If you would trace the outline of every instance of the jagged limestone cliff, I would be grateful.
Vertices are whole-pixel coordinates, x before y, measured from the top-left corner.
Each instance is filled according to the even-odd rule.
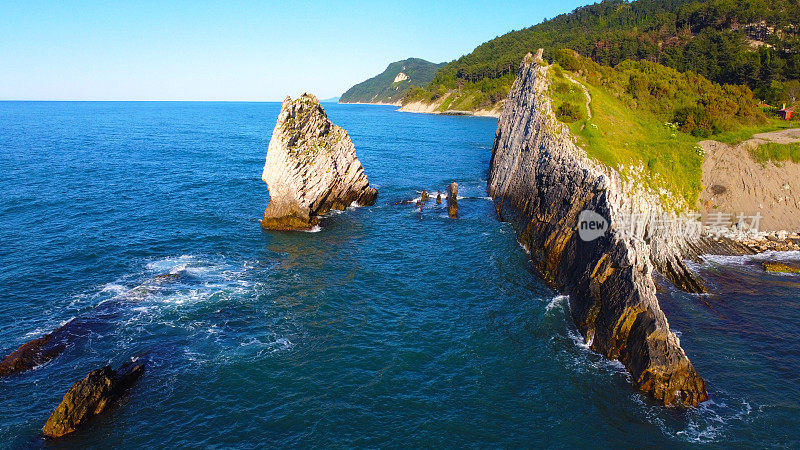
[[[309,229],[317,224],[320,217],[332,209],[342,210],[354,203],[365,206],[373,204],[377,196],[377,190],[371,188],[360,162],[356,157],[355,148],[347,133],[341,128],[331,123],[318,100],[312,95],[305,93],[294,101],[288,97],[284,100],[269,146],[262,178],[268,185],[270,201],[264,213],[262,224],[263,228],[281,230]]]
[[[548,65],[541,59],[541,49],[538,55],[526,57],[505,104],[495,137],[487,191],[494,199],[498,214],[516,227],[522,244],[529,249],[534,263],[551,285],[569,293],[572,317],[593,350],[622,362],[631,374],[636,386],[668,405],[696,405],[708,398],[704,381],[696,372],[659,307],[653,273],[657,266],[677,280],[695,280],[681,259],[681,252],[694,244],[686,241],[675,223],[656,231],[647,219],[663,212],[657,197],[627,177],[623,179],[616,171],[595,162],[576,144],[568,129],[555,118],[548,94]],[[577,219],[583,210],[593,211],[609,223],[609,230],[594,241],[580,239]],[[645,220],[623,233],[623,217],[633,213]]]

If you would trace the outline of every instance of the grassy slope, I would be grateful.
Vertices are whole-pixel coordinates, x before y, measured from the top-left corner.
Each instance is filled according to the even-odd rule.
[[[800,143],[787,144],[769,143],[759,145],[757,148],[751,150],[751,154],[755,160],[764,163],[771,160],[775,162],[779,162],[791,160],[792,162],[796,163],[800,162]]]
[[[674,125],[666,123],[650,111],[633,109],[621,101],[606,89],[581,80],[582,84],[588,88],[591,98],[592,119],[588,119],[583,92],[558,93],[551,87],[554,111],[566,101],[579,106],[582,110],[584,118],[567,124],[573,135],[577,137],[579,145],[587,151],[588,156],[612,168],[642,166],[645,170],[644,182],[657,192],[666,191],[662,199],[667,206],[678,208],[687,205],[694,205],[702,189],[702,154],[697,144],[698,138],[676,130]],[[563,83],[573,84],[558,74],[560,70],[556,64],[553,71],[553,86]],[[675,194],[682,199],[683,205],[673,199]],[[573,79],[579,78],[573,74]]]
[[[657,64],[644,61],[624,63],[615,68],[600,65],[569,50],[555,52],[556,63],[552,64],[550,94],[557,117],[566,124],[590,157],[612,168],[624,167],[623,174],[631,173],[630,169],[640,167],[645,171],[637,177],[661,194],[666,206],[678,209],[694,205],[702,189],[702,149],[697,145],[698,141],[709,138],[735,139],[737,134],[774,129],[785,125],[767,119],[762,112],[753,106],[752,94],[747,88],[715,84],[691,72],[683,73]],[[591,96],[591,120],[585,104],[586,98],[582,89],[572,82],[577,81],[588,90]],[[563,111],[573,111],[568,116]]]
[[[753,137],[754,134],[796,128],[800,127],[800,122],[796,121],[787,121],[776,118],[770,118],[766,124],[744,126],[733,130],[720,133],[714,135],[712,139],[732,145],[738,144]]]
[[[437,64],[417,58],[411,58],[389,64],[384,72],[352,87],[340,97],[340,103],[350,103],[354,102],[363,103],[378,102],[393,103],[399,101],[408,89],[414,86],[424,86],[430,83],[436,73],[444,64]],[[395,78],[400,72],[405,73],[409,78],[403,81],[394,82]]]

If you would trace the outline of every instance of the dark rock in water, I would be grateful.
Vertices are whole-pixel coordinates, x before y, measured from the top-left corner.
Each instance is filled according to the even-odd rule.
[[[452,182],[448,187],[448,193],[447,197],[448,203],[448,214],[450,218],[457,218],[457,205],[458,189],[458,185],[456,182]]]
[[[441,201],[442,197],[440,192],[437,192],[436,201],[436,205],[441,204]]]
[[[55,358],[59,355],[66,349],[67,343],[65,338],[68,329],[72,321],[46,335],[24,344],[18,349],[4,358],[0,363],[0,377],[6,376],[30,370]]]
[[[108,327],[114,319],[124,310],[126,303],[136,302],[141,300],[165,284],[179,280],[180,274],[167,273],[157,276],[117,297],[112,301],[104,302],[93,310],[89,315],[75,318],[50,333],[26,343],[0,361],[0,377],[25,372],[54,359],[64,352],[67,347],[104,327]]]
[[[282,230],[305,230],[313,228],[318,222],[320,217],[333,209],[343,210],[354,203],[361,206],[373,205],[379,192],[370,186],[362,166],[356,155],[355,148],[348,134],[341,128],[331,123],[319,102],[313,95],[304,94],[295,100],[287,97],[283,103],[269,145],[262,178],[268,185],[270,200],[262,218],[262,225],[265,229]]]
[[[764,261],[762,265],[765,271],[769,272],[784,273],[800,273],[800,263],[796,262],[792,263],[774,262],[770,262]]]
[[[178,279],[181,275],[177,273],[164,273],[166,274],[161,274],[154,277],[154,280],[159,281],[163,280],[167,281],[174,280]]]
[[[119,371],[115,371],[108,366],[92,371],[82,380],[76,382],[64,396],[62,401],[49,418],[44,426],[42,431],[45,436],[52,438],[56,438],[64,436],[75,431],[86,424],[91,418],[101,413],[125,395],[141,376],[144,371],[144,364],[123,366]]]
[[[423,202],[427,202],[429,199],[429,195],[427,191],[425,190],[423,190],[421,194],[421,201]]]
[[[513,225],[523,246],[530,251],[532,261],[549,285],[568,293],[572,318],[592,350],[621,362],[630,373],[635,386],[667,405],[697,405],[709,398],[705,383],[688,358],[659,305],[653,274],[657,268],[670,264],[672,269],[662,271],[669,279],[682,278],[682,283],[698,289],[687,276],[689,271],[681,258],[688,247],[687,236],[676,226],[666,226],[646,242],[642,235],[652,227],[637,228],[633,233],[625,232],[623,213],[636,213],[653,218],[663,213],[659,197],[623,178],[615,170],[590,159],[572,137],[569,128],[556,119],[549,95],[550,66],[541,58],[541,49],[536,56],[527,55],[510,92],[498,124],[491,160],[487,191],[493,198],[499,216]]]

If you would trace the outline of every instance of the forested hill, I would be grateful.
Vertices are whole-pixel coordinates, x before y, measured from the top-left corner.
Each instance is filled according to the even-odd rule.
[[[445,63],[437,64],[418,58],[411,58],[389,64],[385,71],[378,75],[352,87],[341,96],[340,103],[397,103],[411,86],[426,86],[431,82],[437,72]]]
[[[743,84],[752,88],[758,98],[772,102],[785,100],[793,85],[787,86],[787,81],[800,79],[800,0],[710,0],[706,1],[670,0],[643,0],[633,1],[610,0],[580,8],[526,29],[510,32],[480,45],[471,53],[448,64],[439,71],[427,89],[410,91],[408,100],[433,100],[458,88],[457,96],[470,99],[461,108],[486,107],[504,98],[520,62],[526,53],[545,48],[545,57],[551,58],[554,51],[561,48],[569,48],[601,64],[613,66],[627,59],[652,61],[682,71],[692,71],[718,83]]]

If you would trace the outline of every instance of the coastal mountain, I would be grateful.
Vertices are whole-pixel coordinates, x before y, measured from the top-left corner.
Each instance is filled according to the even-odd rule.
[[[430,83],[437,71],[444,66],[444,63],[438,64],[417,58],[411,58],[389,64],[385,71],[378,75],[360,83],[347,90],[339,99],[339,103],[373,103],[398,104],[403,95],[413,86],[421,87]]]
[[[647,60],[683,71],[692,71],[718,83],[748,85],[758,98],[774,105],[784,101],[795,102],[800,96],[800,34],[800,6],[797,1],[757,0],[740,3],[729,0],[690,1],[686,0],[609,0],[576,9],[526,29],[513,31],[482,44],[470,53],[444,66],[427,87],[411,89],[403,99],[403,104],[419,110],[423,104],[435,111],[458,110],[491,110],[505,99],[515,77],[517,64],[526,53],[544,47],[546,60],[552,58],[552,52],[561,48],[571,49],[603,65],[615,66],[625,60]]]

